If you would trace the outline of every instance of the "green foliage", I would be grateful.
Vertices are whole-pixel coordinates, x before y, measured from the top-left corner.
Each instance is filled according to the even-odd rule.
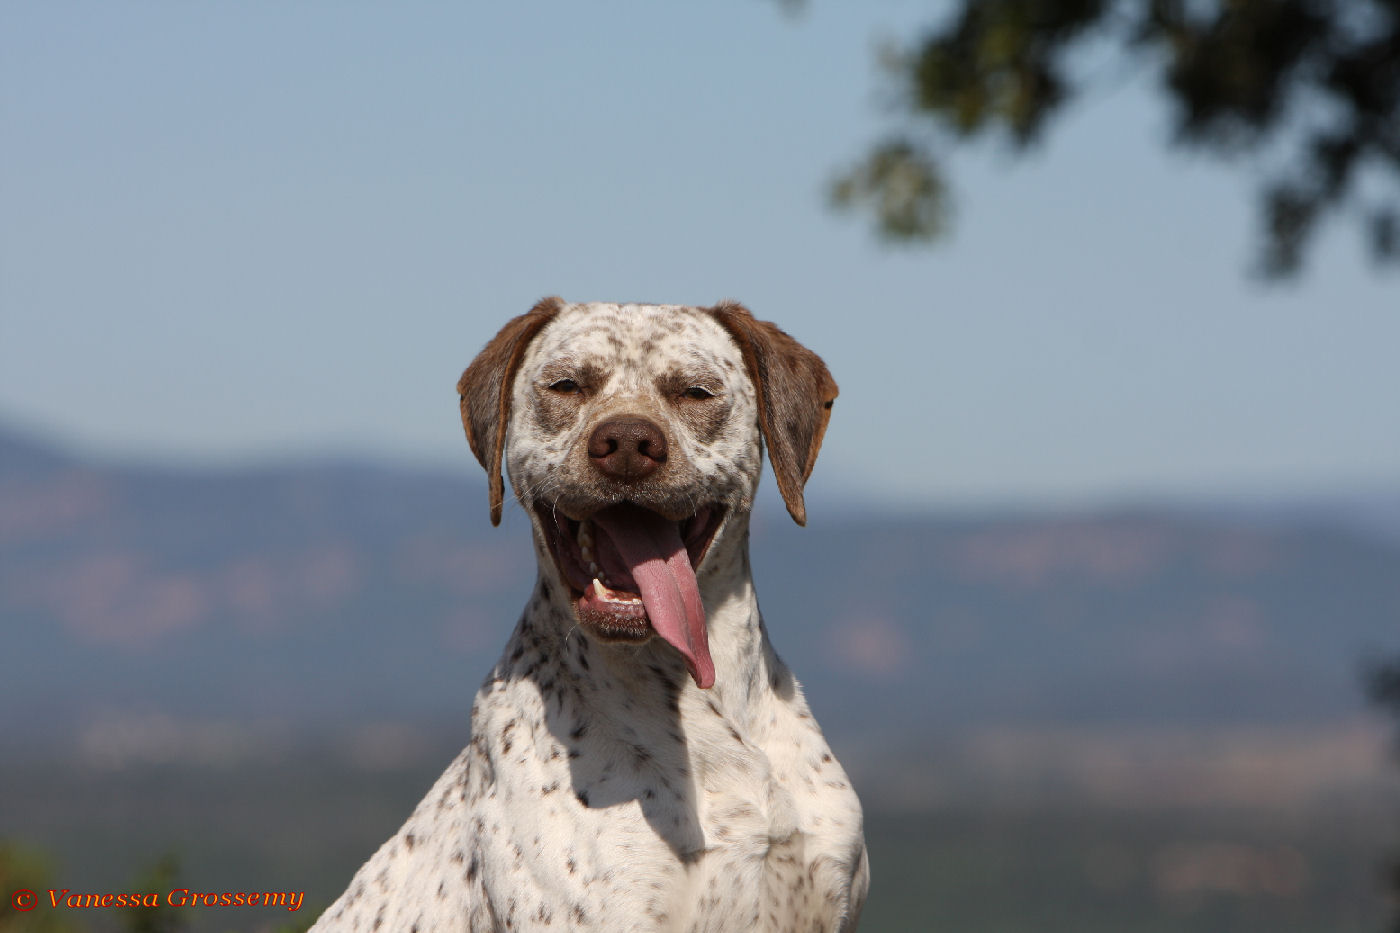
[[[128,906],[119,908],[124,933],[179,933],[189,926],[189,909],[162,903],[158,906]],[[142,871],[129,886],[129,890],[139,892],[166,892],[178,887],[179,862],[174,854],[166,854]]]
[[[4,898],[0,905],[0,933],[77,933],[83,928],[72,921],[72,916],[66,911],[52,909],[47,902],[47,890],[57,887],[51,861],[40,852],[11,841],[0,839],[0,894]],[[40,900],[33,910],[19,911],[15,909],[12,899],[14,893],[21,890],[34,891]]]
[[[965,0],[953,15],[920,41],[894,55],[890,66],[908,132],[896,142],[879,143],[858,167],[834,182],[835,203],[872,207],[882,236],[897,239],[929,239],[944,231],[945,193],[934,149],[945,141],[960,142],[1000,127],[1017,153],[1039,140],[1049,123],[1080,90],[1069,77],[1069,61],[1091,38],[1115,47],[1124,59],[1158,71],[1160,87],[1174,113],[1174,143],[1224,159],[1247,153],[1282,155],[1285,167],[1268,171],[1260,195],[1262,231],[1261,271],[1272,278],[1297,274],[1319,223],[1331,213],[1352,212],[1379,263],[1400,260],[1400,0],[1121,0]],[[909,142],[915,130],[932,133],[922,145]],[[1365,176],[1377,179],[1376,191],[1361,192]]]
[[[1034,142],[1046,119],[1068,98],[1070,90],[1061,60],[1065,49],[1099,20],[1106,10],[1103,1],[1069,2],[996,2],[968,4],[956,29],[925,45],[908,63],[914,105],[962,136],[975,135],[990,124],[1003,124],[1019,147]]]
[[[893,139],[876,147],[862,164],[837,181],[832,190],[832,202],[839,207],[850,207],[869,201],[875,202],[880,234],[885,240],[900,241],[937,236],[945,229],[947,207],[943,184],[935,164],[912,143],[902,139]]]
[[[0,933],[82,933],[87,927],[78,921],[83,912],[53,907],[48,901],[48,891],[63,888],[56,880],[50,859],[40,851],[10,841],[0,840],[0,891],[4,891],[5,901],[0,906]],[[190,915],[187,909],[168,906],[163,903],[158,907],[126,906],[111,908],[119,917],[123,933],[180,933],[188,928]],[[173,854],[167,854],[145,869],[122,890],[136,892],[162,892],[178,887],[178,861]],[[20,889],[35,892],[39,898],[32,910],[16,911],[11,896]],[[278,933],[301,933],[315,920],[313,916],[304,923],[286,926]]]

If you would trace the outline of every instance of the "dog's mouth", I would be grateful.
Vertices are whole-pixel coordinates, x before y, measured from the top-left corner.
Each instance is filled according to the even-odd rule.
[[[692,515],[677,521],[630,502],[607,507],[577,521],[540,504],[535,507],[561,576],[570,588],[578,620],[605,641],[641,643],[658,634],[681,653],[697,686],[705,690],[714,684],[714,665],[709,653],[705,617],[694,569],[702,561],[726,515],[721,505],[702,506]]]

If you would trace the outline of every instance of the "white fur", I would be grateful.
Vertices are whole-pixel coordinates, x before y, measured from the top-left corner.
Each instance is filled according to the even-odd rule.
[[[701,308],[591,304],[566,306],[531,342],[514,379],[505,457],[512,483],[534,524],[540,572],[536,589],[501,659],[475,699],[471,743],[447,769],[396,835],[380,848],[313,928],[318,931],[431,930],[764,931],[854,930],[868,883],[860,806],[841,766],[833,759],[796,681],[770,646],[749,573],[747,523],[762,464],[756,392],[734,339]],[[711,690],[697,689],[676,650],[656,637],[640,646],[604,644],[578,628],[533,507],[565,508],[594,481],[582,450],[593,425],[615,413],[641,413],[663,425],[673,452],[668,487],[679,497],[726,504],[729,515],[697,571],[717,679]],[[679,371],[719,386],[728,415],[707,443],[658,389],[658,380]],[[566,426],[545,431],[540,399],[560,367],[588,363],[604,378]]]

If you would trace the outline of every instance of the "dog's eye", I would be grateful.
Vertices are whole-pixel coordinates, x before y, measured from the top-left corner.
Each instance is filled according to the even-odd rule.
[[[574,394],[580,392],[581,388],[577,382],[572,379],[566,378],[555,381],[549,386],[549,390],[563,394]]]
[[[700,400],[708,399],[714,397],[713,393],[701,386],[691,386],[681,393],[682,397],[687,399]]]

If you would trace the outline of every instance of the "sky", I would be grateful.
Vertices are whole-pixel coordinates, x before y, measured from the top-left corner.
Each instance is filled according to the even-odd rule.
[[[877,242],[866,218],[833,213],[824,196],[829,181],[893,125],[875,50],[928,24],[930,4],[808,2],[796,16],[769,0],[478,4],[75,2],[0,6],[0,423],[40,432],[88,454],[131,461],[223,466],[343,454],[475,471],[459,425],[454,385],[462,369],[502,323],[543,297],[705,304],[736,297],[825,358],[842,389],[812,486],[902,507],[1101,502],[1129,498],[1346,492],[1400,486],[1400,275],[1375,273],[1350,223],[1327,227],[1300,283],[1269,287],[1252,276],[1257,176],[1247,162],[1224,166],[1167,147],[1169,116],[1146,74],[1116,76],[1069,111],[1030,159],[1014,160],[994,140],[950,156],[956,229],[936,247],[890,248]]]

